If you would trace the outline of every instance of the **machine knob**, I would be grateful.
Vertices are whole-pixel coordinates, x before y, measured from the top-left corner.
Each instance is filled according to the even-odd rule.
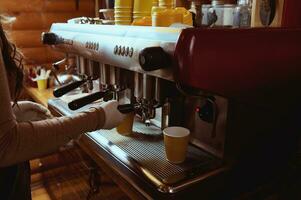
[[[163,68],[170,65],[171,64],[171,60],[168,54],[160,47],[149,47],[142,50],[139,55],[139,62],[143,70],[147,71],[151,71]]]
[[[215,110],[214,107],[214,100],[209,100],[207,99],[205,103],[205,104],[200,107],[197,107],[196,109],[196,113],[197,111],[199,118],[208,123],[213,123],[214,121]]]
[[[58,44],[63,43],[63,39],[59,37],[59,36],[54,33],[48,32],[43,32],[42,35],[42,40],[43,44],[54,45]]]

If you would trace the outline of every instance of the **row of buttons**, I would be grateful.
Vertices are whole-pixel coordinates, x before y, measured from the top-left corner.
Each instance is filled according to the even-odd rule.
[[[86,42],[86,43],[85,47],[89,49],[98,51],[99,49],[99,43],[91,42]]]
[[[114,49],[114,54],[116,55],[127,56],[132,57],[134,52],[134,50],[131,46],[131,49],[130,47],[120,46],[116,45]]]

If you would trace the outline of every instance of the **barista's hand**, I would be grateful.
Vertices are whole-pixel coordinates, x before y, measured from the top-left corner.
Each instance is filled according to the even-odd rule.
[[[116,127],[124,120],[126,115],[119,112],[118,108],[117,110],[118,105],[118,101],[114,100],[106,102],[100,105],[103,109],[105,114],[105,120],[104,124],[103,129],[111,129]]]
[[[13,107],[13,111],[16,117],[16,120],[19,122],[32,121],[36,121],[52,118],[52,116],[49,110],[43,106],[39,104],[29,101],[20,101],[15,105]]]

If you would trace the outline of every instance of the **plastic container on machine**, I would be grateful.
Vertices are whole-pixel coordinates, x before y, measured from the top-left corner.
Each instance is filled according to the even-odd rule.
[[[191,13],[184,8],[180,7],[174,9],[163,7],[153,7],[152,12],[152,26],[163,27],[168,27],[173,24],[176,23],[181,23],[189,25],[192,25],[192,17]]]

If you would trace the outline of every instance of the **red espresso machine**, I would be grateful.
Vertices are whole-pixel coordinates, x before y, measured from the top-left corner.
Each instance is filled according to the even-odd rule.
[[[210,99],[212,115],[217,117],[211,122],[213,135],[209,138],[199,136],[201,141],[205,143],[221,155],[224,161],[232,166],[233,171],[229,173],[228,185],[236,188],[228,188],[226,193],[251,190],[251,188],[268,180],[274,180],[277,176],[286,172],[289,160],[296,150],[299,129],[298,114],[300,106],[301,95],[298,91],[301,84],[301,29],[271,28],[255,28],[253,29],[186,29],[182,31],[175,50],[176,65],[176,76],[178,87],[187,96],[197,96]],[[223,149],[218,142],[219,138],[224,138]],[[220,97],[227,99],[227,104],[219,102]],[[201,110],[209,105],[200,105]]]
[[[43,36],[43,41],[58,50],[85,58],[97,64],[101,71],[99,83],[111,86],[125,86],[131,89],[135,98],[142,96],[147,108],[145,113],[150,114],[156,105],[149,104],[147,100],[155,100],[161,103],[161,127],[179,125],[191,129],[190,153],[188,161],[181,165],[172,165],[165,160],[162,138],[142,134],[124,138],[114,132],[102,130],[85,134],[78,143],[96,161],[103,160],[113,168],[118,176],[123,177],[126,183],[148,199],[163,199],[172,198],[177,199],[201,197],[205,199],[216,195],[218,199],[229,199],[246,192],[253,192],[260,186],[273,182],[288,171],[288,164],[292,155],[296,152],[299,131],[298,114],[301,109],[299,105],[301,98],[299,91],[301,80],[301,29],[297,28],[214,29],[190,28],[185,29],[148,27],[108,26],[92,25],[54,24],[49,34]],[[289,8],[298,10],[285,0],[283,18],[283,27],[295,27],[300,24],[299,12],[288,12]],[[115,81],[105,81],[107,68]],[[131,82],[125,84],[119,80],[121,75]],[[165,63],[167,57],[174,60],[173,66]],[[141,57],[149,58],[148,62],[141,62]],[[124,87],[109,87],[115,89]]]

